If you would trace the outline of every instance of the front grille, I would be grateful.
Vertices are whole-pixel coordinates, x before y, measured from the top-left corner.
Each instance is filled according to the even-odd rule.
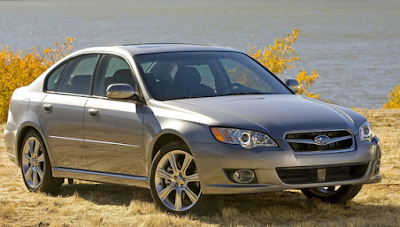
[[[289,184],[300,184],[313,183],[330,182],[339,181],[352,180],[360,178],[364,175],[368,167],[368,163],[364,163],[362,164],[358,164],[346,166],[320,167],[306,168],[308,167],[298,168],[277,168],[276,170],[282,182]]]
[[[354,140],[353,136],[349,131],[345,130],[338,131],[328,131],[316,132],[294,133],[286,134],[285,139],[286,141],[292,149],[296,152],[311,152],[328,151],[351,150],[354,148]],[[314,140],[317,136],[321,136],[322,135],[330,137],[330,142],[325,145],[321,145],[317,144]]]

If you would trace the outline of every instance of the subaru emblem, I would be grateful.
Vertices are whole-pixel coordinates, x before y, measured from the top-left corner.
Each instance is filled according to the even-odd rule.
[[[314,141],[317,145],[322,146],[327,145],[329,143],[330,139],[328,136],[324,135],[319,135],[315,137],[314,140]]]

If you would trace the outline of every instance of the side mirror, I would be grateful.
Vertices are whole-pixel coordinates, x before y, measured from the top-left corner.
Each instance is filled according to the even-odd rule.
[[[296,93],[300,90],[300,86],[297,80],[295,79],[287,79],[285,83],[286,83],[286,84],[290,89]]]
[[[116,84],[112,84],[108,86],[106,90],[107,98],[112,99],[125,99],[130,98],[135,95],[135,89],[131,86],[128,84],[122,83],[118,83]]]

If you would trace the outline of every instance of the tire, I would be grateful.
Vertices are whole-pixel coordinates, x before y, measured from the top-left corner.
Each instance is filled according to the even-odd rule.
[[[32,192],[40,192],[51,193],[55,192],[60,189],[63,182],[63,178],[55,178],[52,176],[51,167],[47,151],[43,141],[41,137],[37,131],[31,130],[26,135],[23,141],[20,152],[20,163],[22,176],[25,184],[28,190]]]
[[[336,204],[343,204],[355,197],[358,194],[362,187],[362,184],[358,184],[356,185],[346,185],[334,186],[324,187],[314,188],[302,189],[303,194],[307,197],[310,198],[318,198],[325,202]]]
[[[194,161],[193,157],[189,151],[188,146],[178,141],[174,141],[162,147],[155,157],[152,163],[150,177],[150,188],[152,197],[156,204],[163,210],[180,215],[184,215],[191,212],[197,212],[202,210],[211,196],[202,194],[200,181]]]

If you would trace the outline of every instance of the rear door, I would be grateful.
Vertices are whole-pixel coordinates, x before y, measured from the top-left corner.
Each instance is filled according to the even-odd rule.
[[[47,92],[48,94],[42,102],[39,113],[40,120],[54,161],[53,166],[80,169],[88,169],[85,151],[84,142],[83,119],[84,106],[88,99],[92,77],[94,73],[99,56],[95,54],[89,55],[82,55],[57,68],[47,79]]]
[[[136,85],[134,77],[127,61],[120,57],[113,55],[103,55],[100,61],[98,71],[94,81],[93,92],[93,96],[88,99],[84,109],[84,120],[85,142],[88,164],[91,171],[115,173],[125,174],[139,176],[144,176],[145,172],[142,131],[142,124],[143,114],[146,107],[127,100],[108,100],[106,97],[106,90],[107,86],[113,83],[126,83],[135,88]]]

